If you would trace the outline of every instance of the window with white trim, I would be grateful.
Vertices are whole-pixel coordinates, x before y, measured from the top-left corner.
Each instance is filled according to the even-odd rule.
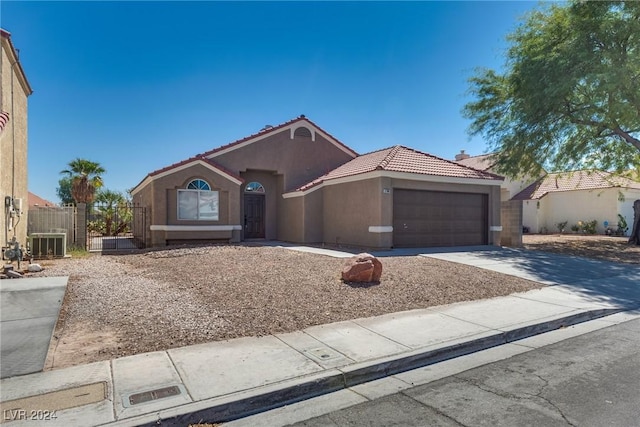
[[[179,220],[211,220],[215,221],[219,220],[219,192],[210,190],[209,184],[203,180],[197,179],[192,181],[187,185],[187,189],[181,189],[177,190],[178,215]]]

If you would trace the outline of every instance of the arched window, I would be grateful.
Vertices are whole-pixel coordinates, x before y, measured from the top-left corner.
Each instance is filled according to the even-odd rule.
[[[178,220],[204,220],[215,221],[219,220],[219,191],[211,191],[210,185],[205,181],[201,179],[194,179],[187,184],[186,189],[177,189],[178,215]]]
[[[256,193],[265,193],[265,190],[263,186],[258,182],[251,182],[245,187],[245,192]]]
[[[195,190],[199,190],[210,191],[211,189],[209,184],[205,181],[201,179],[195,179],[191,181],[187,184],[187,189]]]

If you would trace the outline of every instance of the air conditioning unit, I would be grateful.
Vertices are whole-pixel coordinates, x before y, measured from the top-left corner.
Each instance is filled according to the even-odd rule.
[[[36,259],[57,258],[62,258],[66,256],[66,233],[34,233],[29,236],[30,250],[32,257]]]

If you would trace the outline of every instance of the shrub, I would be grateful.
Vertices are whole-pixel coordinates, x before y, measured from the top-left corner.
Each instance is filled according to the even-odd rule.
[[[571,230],[575,233],[576,233],[580,232],[581,228],[578,224],[575,224],[571,226]]]
[[[588,234],[596,234],[596,232],[597,220],[591,220],[593,221],[584,222],[583,225],[583,231]]]
[[[563,233],[564,232],[567,225],[568,221],[563,221],[565,222],[560,222],[556,224],[557,230],[558,228],[559,233]]]

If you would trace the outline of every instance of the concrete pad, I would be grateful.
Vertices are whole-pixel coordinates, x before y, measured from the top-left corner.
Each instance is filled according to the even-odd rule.
[[[0,322],[0,361],[0,378],[6,378],[18,375],[23,375],[42,371],[44,367],[51,337],[57,321],[57,316],[43,317]]]
[[[354,320],[354,322],[376,333],[408,347],[415,348],[423,347],[464,337],[468,337],[488,331],[489,328],[454,318],[428,310],[415,310],[406,312],[395,313],[371,318]]]
[[[261,413],[229,422],[224,423],[224,427],[245,427],[264,426],[277,427],[289,425],[349,407],[367,401],[367,399],[359,394],[347,389],[343,389],[335,392]]]
[[[17,375],[23,375],[43,370],[50,342],[55,326],[66,288],[68,277],[46,277],[44,278],[26,278],[0,281],[0,358],[3,362],[0,366],[0,378],[5,378]]]
[[[54,277],[50,278],[32,278],[8,280],[4,280],[0,281],[0,294],[3,296],[0,299],[0,320],[5,321],[43,317],[57,316],[66,290],[67,277]]]
[[[0,403],[32,396],[45,395],[56,391],[72,389],[88,384],[105,383],[106,394],[102,401],[62,410],[56,410],[56,419],[46,420],[43,424],[54,426],[86,425],[88,420],[95,424],[100,424],[110,422],[114,420],[112,401],[113,401],[113,390],[109,362],[104,361],[85,365],[15,377],[0,380]],[[24,425],[33,426],[34,421],[11,421],[11,427]],[[51,410],[57,406],[55,402],[43,402],[41,410]]]
[[[178,373],[166,352],[152,352],[112,360],[112,365],[114,388],[114,407],[118,419],[157,411],[169,407],[192,402],[191,398],[184,387]],[[130,400],[132,395],[164,388],[172,386],[178,387],[179,394],[173,395],[136,404],[132,404]]]
[[[222,342],[215,342],[167,350],[186,386],[194,400],[201,400],[265,385],[323,370],[320,366],[274,336],[268,336],[259,338],[243,338]]]
[[[377,358],[408,351],[410,348],[393,341],[375,333],[363,327],[352,321],[347,321],[311,327],[304,330],[304,332],[343,354],[355,361],[363,361]]]
[[[353,362],[353,360],[339,352],[327,346],[313,337],[302,331],[295,331],[297,332],[274,335],[291,347],[305,355],[325,369],[343,366]]]
[[[400,373],[393,376],[393,377],[413,386],[421,385],[463,372],[470,369],[500,360],[506,359],[511,357],[531,350],[531,349],[513,344],[506,344],[476,352],[471,355],[448,360],[420,368]]]
[[[576,309],[510,296],[467,303],[453,304],[438,310],[442,314],[489,328],[496,329],[504,329],[516,325],[529,323],[537,319],[545,319],[568,314]]]

